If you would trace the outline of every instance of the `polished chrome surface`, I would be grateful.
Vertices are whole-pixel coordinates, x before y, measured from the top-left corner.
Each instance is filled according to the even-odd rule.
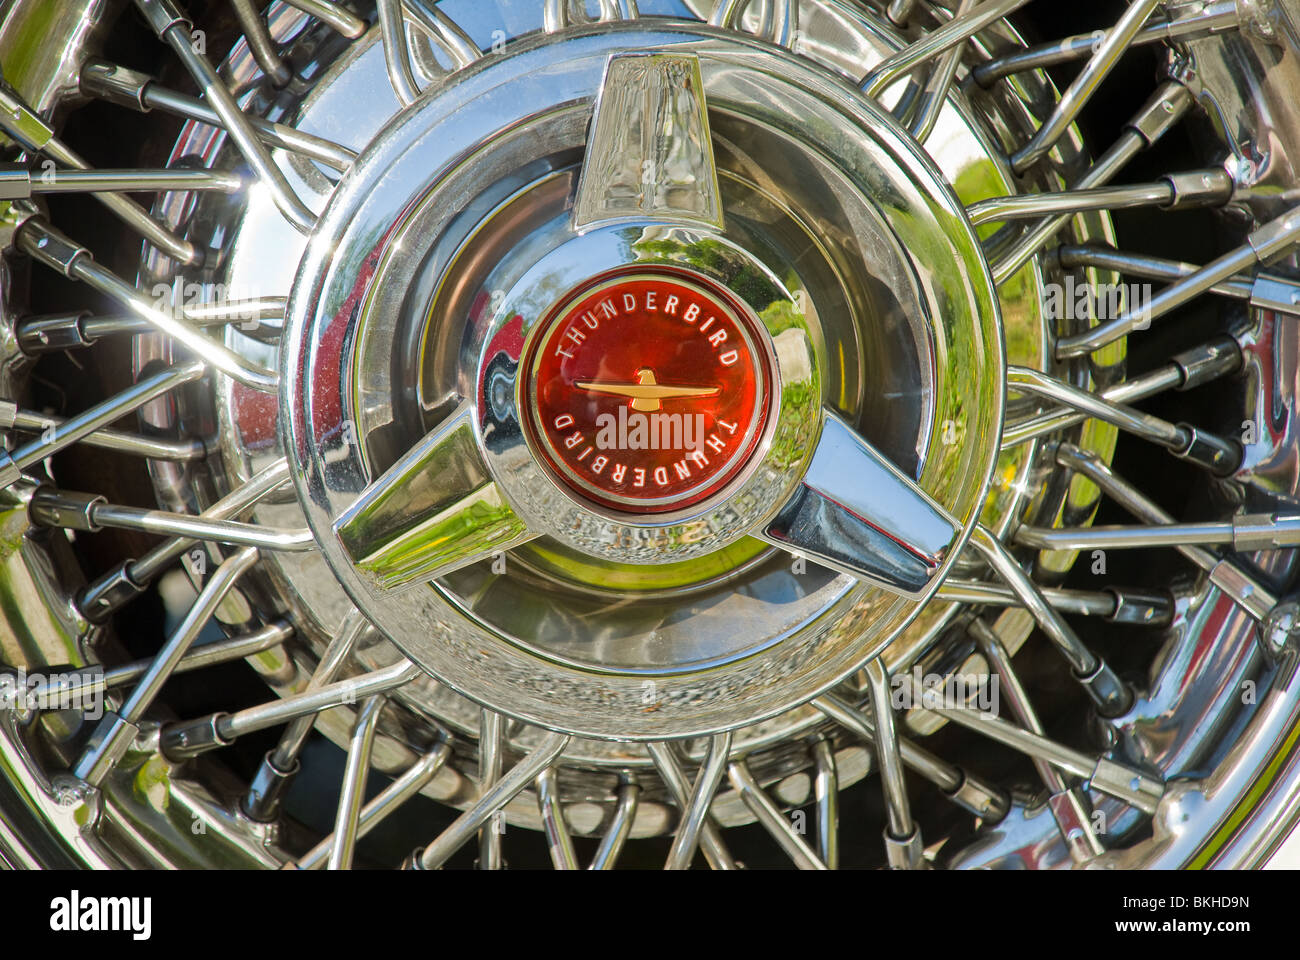
[[[138,4],[212,101],[206,104],[100,60],[107,5],[77,2],[51,21],[42,57],[17,46],[40,3],[9,0],[0,11],[6,133],[67,170],[43,181],[39,156],[8,174],[3,233],[35,261],[118,301],[136,316],[24,315],[18,258],[0,270],[0,427],[24,434],[0,460],[4,663],[53,673],[42,695],[93,691],[83,664],[103,662],[109,699],[99,732],[69,711],[2,712],[3,777],[56,844],[0,830],[0,862],[108,866],[361,865],[370,828],[418,795],[468,812],[407,862],[436,868],[478,833],[481,866],[509,860],[507,824],[545,831],[554,866],[579,867],[577,838],[599,838],[593,869],[628,860],[640,837],[675,832],[669,865],[737,866],[730,827],[756,822],[797,867],[860,862],[837,833],[838,793],[879,770],[887,801],[877,866],[1252,866],[1268,856],[1293,821],[1300,776],[1279,749],[1296,730],[1294,551],[1296,536],[1294,199],[1296,103],[1277,93],[1298,79],[1294,4],[1132,4],[1110,31],[1027,47],[1005,18],[1035,20],[1037,3],[854,4],[838,0],[551,2],[524,11],[460,0],[356,6],[307,0],[234,10],[248,35],[206,57],[187,47],[185,13],[159,0]],[[780,419],[746,483],[699,514],[647,522],[592,510],[531,467],[516,368],[539,316],[601,269],[689,269],[730,290],[761,318],[779,371]],[[62,122],[83,96],[188,118],[165,169],[98,170],[61,140]],[[281,849],[282,797],[315,730],[348,751],[342,794],[315,846]],[[32,366],[89,357],[130,335],[138,379],[73,417],[30,400]],[[1107,148],[1090,154],[1074,121],[1103,77],[1142,48],[1167,54],[1160,87]],[[51,227],[23,197],[89,189],[149,243],[133,280],[91,260],[105,238]],[[1205,268],[1148,253],[1112,228],[1107,210],[1194,205],[1220,203]],[[279,700],[191,720],[157,688],[161,678],[245,655]],[[172,568],[195,583],[192,609],[145,661],[121,655],[112,616]],[[1079,323],[1044,316],[1044,289],[1068,276],[1101,284],[1132,276],[1168,282],[1147,313]],[[98,447],[148,459],[158,504],[63,489],[63,463]],[[1121,427],[1129,454],[1150,440],[1209,469],[1169,481],[1212,492],[1206,512],[1176,516],[1161,506],[1163,477],[1108,466]],[[1031,798],[974,777],[925,741],[944,723],[975,760],[985,738],[1034,759],[1043,792]],[[994,671],[1016,724],[965,705],[894,707],[914,668],[949,678]],[[277,723],[287,727],[252,784],[234,786],[185,761]],[[166,542],[75,587],[66,556],[117,526],[166,534]],[[1116,674],[1080,615],[1164,634],[1148,675]],[[1180,553],[1202,573],[1148,589],[1088,571],[1090,553],[1140,544],[1162,578]],[[1182,123],[1203,125],[1195,154],[1152,184],[1116,185],[1127,163]],[[1042,733],[1060,705],[1034,689],[1044,674],[1079,683],[1097,743],[1061,743]],[[1207,340],[1179,339],[1179,310],[1233,308]],[[929,826],[935,799],[974,818],[958,843]],[[1127,343],[1173,343],[1165,361],[1125,376]],[[160,310],[154,287],[180,274],[203,291]],[[1091,58],[1062,98],[1038,68]],[[104,189],[165,190],[151,213]],[[396,779],[367,805],[359,792],[369,767]],[[908,792],[903,765],[940,787],[934,798]],[[1093,524],[1098,506],[1131,512],[1135,525]],[[242,187],[227,171],[243,157],[260,176]],[[602,167],[625,132],[641,131],[619,163]],[[797,832],[788,815],[807,806],[817,832]],[[1187,412],[1171,413],[1169,390],[1187,390]],[[688,80],[671,107],[664,74]]]

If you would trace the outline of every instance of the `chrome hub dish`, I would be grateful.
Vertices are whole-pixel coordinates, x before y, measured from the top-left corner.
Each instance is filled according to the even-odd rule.
[[[502,866],[513,829],[544,831],[555,867],[641,863],[641,838],[672,836],[667,866],[765,864],[733,828],[759,823],[787,864],[913,867],[1256,865],[1290,832],[1300,780],[1283,760],[1300,712],[1291,592],[1299,529],[1292,418],[1299,216],[1290,210],[1298,120],[1256,65],[1300,83],[1293,3],[1117,3],[1088,20],[1043,3],[778,0],[232,2],[215,18],[158,0],[76,0],[35,59],[18,50],[41,4],[0,2],[6,263],[0,331],[0,454],[2,661],[43,693],[0,714],[10,802],[56,843],[0,832],[0,860],[124,866]],[[836,811],[847,790],[881,798],[869,850],[846,849]],[[442,816],[445,829],[388,842],[365,834],[403,805]],[[138,111],[154,153],[107,151],[103,117]],[[222,700],[196,695],[183,674],[219,670]],[[160,75],[137,74],[106,58],[134,44]],[[339,790],[322,800],[301,785],[333,761]],[[124,375],[95,386],[77,374],[87,360]],[[371,769],[389,786],[363,804]]]

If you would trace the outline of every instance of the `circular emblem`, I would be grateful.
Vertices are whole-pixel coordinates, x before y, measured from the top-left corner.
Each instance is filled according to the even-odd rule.
[[[528,429],[534,445],[555,475],[571,490],[600,505],[629,513],[665,513],[698,504],[722,490],[743,470],[762,435],[769,404],[771,364],[763,336],[749,311],[725,290],[702,279],[672,271],[643,271],[591,281],[567,297],[540,328],[527,357]]]

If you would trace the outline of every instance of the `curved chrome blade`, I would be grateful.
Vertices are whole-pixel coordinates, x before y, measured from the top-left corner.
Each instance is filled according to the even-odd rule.
[[[427,581],[534,538],[512,509],[480,459],[474,437],[471,406],[463,400],[453,414],[361,493],[353,505],[335,521],[334,531],[356,566],[376,589],[386,590]]]
[[[916,485],[835,414],[827,412],[822,435],[808,470],[797,492],[759,536],[777,545],[884,588],[908,596],[919,596],[943,561],[959,532],[959,527]]]
[[[720,231],[724,224],[699,62],[696,56],[669,54],[627,54],[610,58],[594,112],[572,216],[573,227],[580,230],[603,221],[632,216],[704,226]]]

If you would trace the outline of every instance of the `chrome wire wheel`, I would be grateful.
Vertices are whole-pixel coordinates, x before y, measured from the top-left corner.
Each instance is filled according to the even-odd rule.
[[[863,3],[849,0],[213,1],[0,2],[5,270],[0,328],[0,622],[3,863],[129,867],[753,866],[926,868],[1256,866],[1270,857],[1300,812],[1295,574],[1300,207],[1295,207],[1300,8],[1292,0],[1105,4],[1069,12],[1040,0]]]

